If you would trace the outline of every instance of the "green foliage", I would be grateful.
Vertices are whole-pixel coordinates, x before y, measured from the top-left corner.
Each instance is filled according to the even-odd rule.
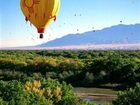
[[[85,102],[79,98],[74,95],[73,90],[71,85],[67,85],[66,83],[70,83],[74,86],[98,86],[106,84],[118,84],[125,85],[125,87],[135,86],[136,82],[140,82],[140,51],[68,51],[70,50],[62,51],[49,50],[45,51],[0,51],[0,80],[4,80],[0,82],[0,105],[53,105],[51,104],[60,105],[94,105],[93,103],[89,103]],[[26,91],[24,86],[27,81],[33,82],[35,80],[41,80],[41,87],[37,90],[43,91],[43,88],[49,91],[56,93],[56,87],[60,92],[59,87],[62,90],[61,97],[56,97],[53,93],[51,99],[49,95],[47,95],[47,99],[44,95],[41,96],[32,91],[30,92]],[[113,102],[116,105],[130,105],[128,104],[121,104],[122,101],[126,99],[127,102],[131,102],[134,100],[138,102],[139,100],[139,95],[137,91],[139,91],[139,84],[137,87],[124,92],[121,92],[117,100]],[[58,82],[60,80],[61,84]],[[138,105],[137,103],[133,105]]]
[[[130,89],[123,92],[119,92],[118,97],[113,103],[113,105],[140,105],[140,84],[137,84],[134,88],[130,88]]]
[[[140,51],[75,51],[63,50],[59,51],[51,50],[47,50],[45,51],[0,51],[0,79],[5,81],[14,80],[21,80],[29,76],[31,76],[36,79],[39,79],[43,77],[48,78],[56,79],[60,81],[65,81],[68,83],[70,83],[75,86],[93,86],[102,84],[111,83],[124,84],[128,86],[135,85],[136,82],[140,82]]]
[[[1,81],[0,82],[0,105],[86,105],[86,103],[82,100],[76,96],[75,95],[73,91],[73,89],[71,85],[67,85],[64,81],[61,85],[58,81],[50,79],[45,79],[43,78],[39,80],[35,80],[32,78],[28,78],[22,82],[15,80],[7,82]]]
[[[52,102],[48,101],[42,97],[39,96],[32,93],[30,93],[26,92],[24,87],[22,83],[18,81],[14,81],[6,82],[0,81],[0,101],[2,104],[3,105],[47,105],[45,104],[50,105],[50,103]]]

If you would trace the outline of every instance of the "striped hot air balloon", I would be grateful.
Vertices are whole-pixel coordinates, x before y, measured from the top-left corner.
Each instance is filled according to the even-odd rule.
[[[21,8],[22,11],[25,17],[26,21],[29,21],[37,28],[38,32],[39,34],[40,32],[40,38],[43,38],[43,34],[45,30],[45,28],[49,26],[49,24],[53,21],[55,21],[59,11],[60,7],[60,0],[21,0],[20,4]]]

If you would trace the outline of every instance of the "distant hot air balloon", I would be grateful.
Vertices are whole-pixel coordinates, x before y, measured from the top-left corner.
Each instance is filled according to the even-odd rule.
[[[60,0],[21,0],[20,5],[21,5],[21,9],[23,13],[25,16],[25,20],[28,21],[29,21],[37,28],[38,32],[39,34],[40,32],[40,38],[43,38],[43,34],[45,30],[45,28],[49,26],[49,24],[53,21],[55,21],[59,11],[60,7]]]

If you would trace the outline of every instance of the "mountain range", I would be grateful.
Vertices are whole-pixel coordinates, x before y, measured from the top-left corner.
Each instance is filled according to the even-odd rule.
[[[100,45],[115,44],[140,44],[140,24],[136,24],[126,25],[121,24],[117,25],[105,28],[101,30],[95,30],[83,33],[71,34],[69,34],[63,37],[50,41],[46,43],[44,43],[38,46],[39,47],[58,47],[77,46],[85,46],[90,45],[88,46],[95,45]]]

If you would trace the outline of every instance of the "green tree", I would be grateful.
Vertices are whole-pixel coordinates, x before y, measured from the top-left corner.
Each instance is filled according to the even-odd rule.
[[[130,89],[123,92],[119,92],[118,97],[113,103],[113,105],[140,105],[140,84],[137,84],[134,88],[130,88]]]

